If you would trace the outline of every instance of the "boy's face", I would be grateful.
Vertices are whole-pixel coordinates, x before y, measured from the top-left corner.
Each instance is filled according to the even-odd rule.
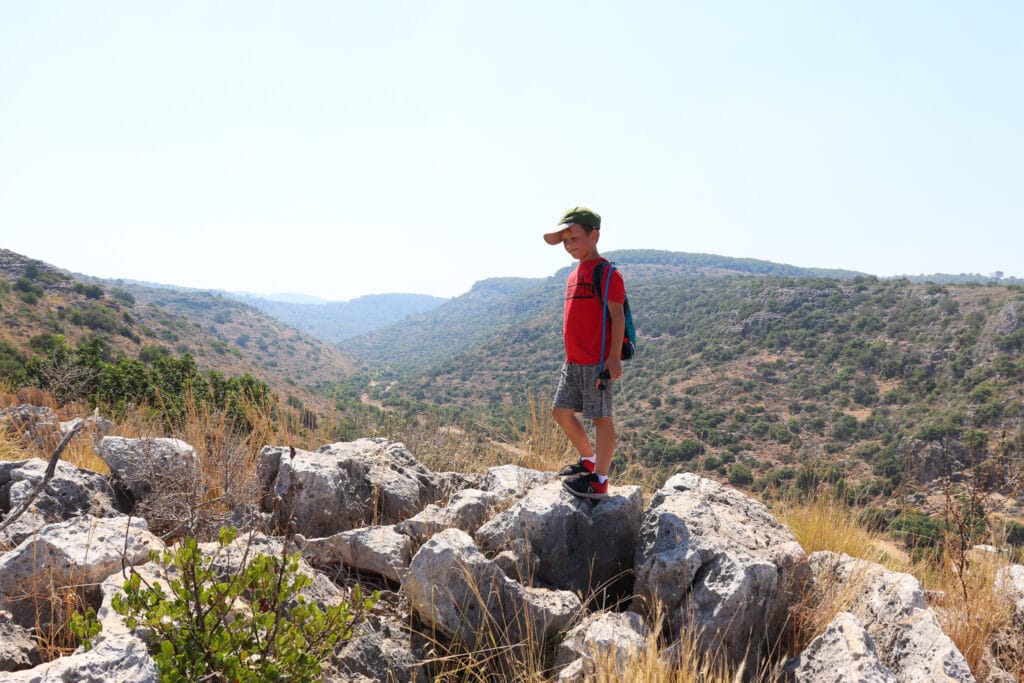
[[[591,230],[588,235],[586,231],[580,224],[573,224],[562,231],[564,248],[573,258],[583,261],[595,256],[597,252],[596,246],[599,235],[599,230],[595,229]]]

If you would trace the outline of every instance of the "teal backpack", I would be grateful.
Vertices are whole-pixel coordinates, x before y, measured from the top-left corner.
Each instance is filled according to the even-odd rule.
[[[601,348],[604,348],[608,318],[607,298],[612,272],[616,270],[615,263],[604,261],[595,266],[593,273],[593,283],[594,289],[604,306],[602,329],[602,341]],[[636,332],[627,295],[623,304],[625,323],[625,332],[620,356],[621,360],[629,360],[636,354]],[[602,287],[602,275],[606,271],[608,275],[604,278]],[[603,369],[603,358],[601,364]]]

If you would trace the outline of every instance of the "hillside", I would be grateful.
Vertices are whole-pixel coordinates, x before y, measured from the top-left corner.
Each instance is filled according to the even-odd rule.
[[[103,339],[111,354],[136,358],[157,353],[191,354],[200,370],[214,370],[229,375],[249,374],[268,383],[280,396],[298,395],[302,401],[328,404],[313,391],[317,386],[345,378],[352,370],[352,360],[338,349],[302,333],[242,303],[211,293],[152,288],[133,284],[75,277],[57,268],[7,250],[0,250],[0,304],[2,359],[8,365],[45,353],[60,339],[72,347],[93,338]]]
[[[616,404],[622,452],[655,469],[691,469],[758,490],[773,486],[809,488],[818,481],[859,483],[849,487],[850,498],[889,494],[899,487],[915,488],[945,473],[997,455],[1020,457],[1024,450],[1024,359],[1024,289],[991,284],[946,286],[862,277],[847,278],[711,275],[624,254],[613,254],[626,278],[640,340],[638,357],[627,363]],[[504,438],[511,438],[532,397],[546,406],[561,359],[560,296],[564,272],[513,290],[497,290],[482,282],[471,292],[414,321],[394,327],[350,348],[391,365],[397,384],[377,383],[375,397],[395,405],[423,403],[464,409]]]
[[[516,335],[523,326],[529,328],[536,324],[547,327],[552,316],[561,316],[561,293],[569,266],[546,278],[495,278],[478,282],[466,293],[430,311],[384,329],[346,341],[342,347],[371,366],[406,373],[428,371],[470,349],[484,340],[509,334]],[[617,263],[632,281],[660,278],[713,277],[727,275],[774,275],[779,276],[852,278],[863,274],[847,271],[805,268],[751,259],[741,259],[704,254],[681,253],[653,250],[621,250],[607,253],[606,257]]]

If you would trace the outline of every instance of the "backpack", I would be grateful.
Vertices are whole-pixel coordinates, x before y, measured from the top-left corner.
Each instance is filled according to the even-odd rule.
[[[607,301],[606,299],[612,272],[616,270],[614,262],[603,261],[595,266],[593,273],[593,285],[599,299],[603,303],[602,344],[603,349],[608,317]],[[636,333],[629,303],[628,296],[625,296],[623,304],[623,308],[625,320],[625,331],[620,356],[621,360],[629,360],[636,354]],[[602,275],[606,270],[608,274],[602,286]]]

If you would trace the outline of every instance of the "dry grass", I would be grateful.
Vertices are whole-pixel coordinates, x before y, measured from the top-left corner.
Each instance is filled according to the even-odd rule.
[[[1013,605],[996,584],[997,571],[1009,564],[1007,558],[997,553],[986,551],[969,551],[964,564],[959,556],[959,544],[946,543],[941,560],[937,565],[920,564],[914,573],[934,598],[933,603],[940,624],[967,660],[972,671],[980,679],[985,679],[987,650],[993,641],[1002,633],[1016,634],[1018,648],[1024,643],[1024,636],[1013,626]],[[1018,662],[1018,668],[1024,667],[1024,663]]]
[[[897,547],[887,535],[869,531],[858,524],[854,513],[850,508],[828,496],[822,495],[808,501],[784,501],[773,507],[773,512],[779,521],[792,531],[803,549],[809,554],[821,550],[844,554],[878,563],[896,572],[907,572],[912,568],[908,556]]]

